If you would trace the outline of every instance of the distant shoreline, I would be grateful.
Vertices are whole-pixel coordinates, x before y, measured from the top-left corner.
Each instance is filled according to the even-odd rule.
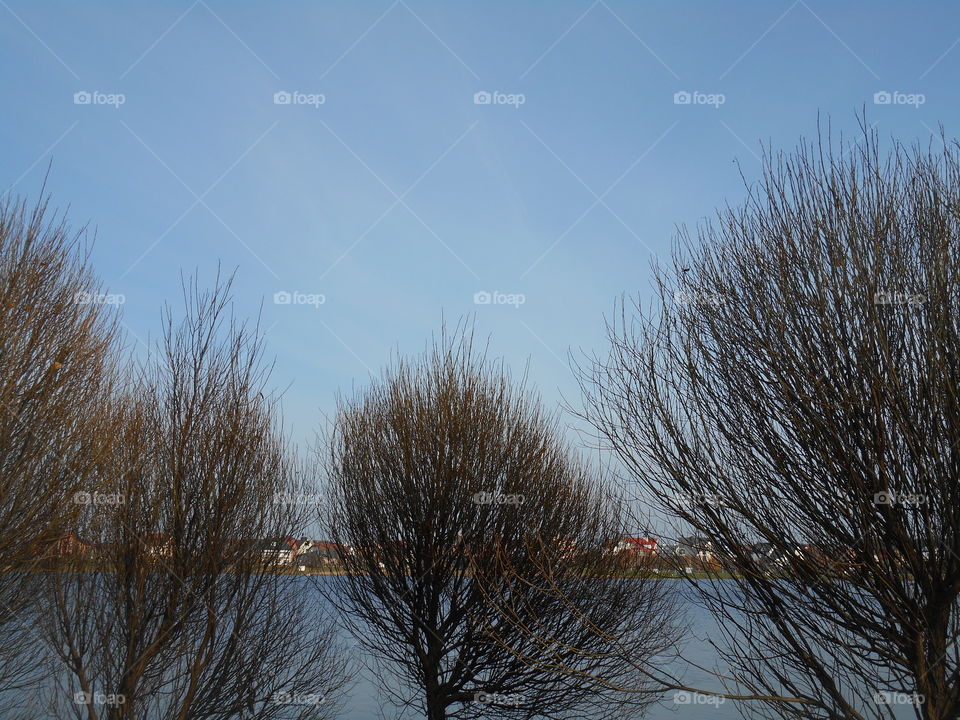
[[[690,580],[713,579],[736,579],[731,573],[697,571],[689,573],[624,571],[620,573],[594,577],[599,580],[612,578],[623,579],[685,579]],[[253,571],[252,574],[270,575],[309,576],[342,576],[350,574],[340,569],[313,569],[299,570],[295,566],[274,569]],[[21,572],[38,573],[83,573],[112,572],[91,562],[87,567],[58,568],[50,568],[34,567],[23,570],[8,568],[0,569],[0,574]],[[156,568],[157,572],[163,572],[163,563],[158,563]],[[232,574],[228,570],[219,574]]]

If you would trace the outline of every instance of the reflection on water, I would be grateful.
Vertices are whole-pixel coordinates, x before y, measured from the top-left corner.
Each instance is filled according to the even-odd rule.
[[[643,720],[740,720],[743,716],[733,701],[702,695],[698,696],[670,691],[660,703],[649,708]],[[691,664],[705,668],[717,668],[718,660],[716,651],[710,644],[711,640],[722,645],[723,638],[712,616],[702,607],[688,599],[682,604],[690,630],[685,639],[684,655]],[[344,708],[344,718],[348,720],[372,720],[380,716],[381,709],[376,687],[368,672],[361,672]],[[670,658],[662,658],[658,664],[667,671],[681,675],[683,681],[689,686],[707,690],[723,691],[721,683],[708,672]],[[905,720],[916,717],[909,705],[895,708],[895,717]],[[386,717],[392,717],[391,708],[386,708]],[[416,720],[411,714],[407,713],[404,717]]]
[[[708,672],[694,667],[717,668],[718,658],[710,640],[722,645],[723,639],[715,622],[708,612],[688,597],[681,602],[690,631],[685,634],[684,654],[690,665],[672,658],[654,658],[652,662],[668,672],[680,676],[689,687],[719,691],[723,689],[719,681]],[[645,720],[735,720],[742,717],[735,702],[709,696],[672,692],[667,693],[659,704],[652,706],[644,716]],[[373,720],[381,716],[382,708],[376,685],[369,671],[360,667],[354,678],[356,683],[347,696],[342,715],[346,720]],[[365,661],[361,649],[349,639],[345,639],[351,656],[360,666]],[[895,706],[895,715],[898,720],[916,717],[910,705]],[[302,578],[305,592],[316,592],[314,581],[324,582],[323,578]],[[25,705],[34,707],[36,693],[23,690]],[[0,710],[0,720],[8,716],[9,707]],[[389,718],[394,715],[392,708],[386,707],[384,715]],[[408,712],[402,717],[412,720],[420,720]],[[3,701],[10,703],[13,699],[12,694],[6,694]]]

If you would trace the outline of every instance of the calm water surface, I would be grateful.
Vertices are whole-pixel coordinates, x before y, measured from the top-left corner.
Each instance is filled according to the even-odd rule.
[[[723,639],[710,613],[687,599],[683,604],[691,631],[685,637],[684,654],[693,664],[708,668],[716,668],[718,663],[716,652],[709,643],[711,639],[722,646]],[[733,701],[720,702],[712,697],[710,703],[705,702],[708,696],[700,696],[700,703],[676,704],[673,700],[674,696],[672,692],[665,695],[661,703],[650,707],[643,720],[739,720],[742,716]],[[381,705],[375,685],[367,672],[361,672],[344,708],[343,718],[350,720],[374,720],[381,717]],[[669,671],[680,674],[688,686],[719,691],[723,689],[719,682],[706,672],[677,662],[674,667],[666,666]],[[905,720],[916,717],[910,707],[897,708],[896,718]],[[420,720],[409,713],[403,717],[413,720]],[[391,717],[391,707],[386,706],[386,717]]]

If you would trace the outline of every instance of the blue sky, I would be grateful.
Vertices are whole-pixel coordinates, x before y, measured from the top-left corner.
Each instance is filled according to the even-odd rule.
[[[133,344],[157,335],[163,302],[179,302],[181,271],[212,283],[218,264],[236,273],[236,306],[242,316],[260,312],[294,438],[307,441],[333,407],[336,392],[362,384],[397,352],[419,352],[441,323],[472,315],[479,335],[519,373],[528,361],[530,378],[552,407],[562,396],[578,400],[566,352],[604,349],[603,319],[620,293],[650,295],[650,262],[667,258],[677,224],[691,224],[744,195],[735,159],[749,179],[757,177],[759,141],[787,148],[816,130],[817,113],[831,116],[834,129],[852,133],[862,107],[882,136],[927,142],[940,123],[953,136],[960,112],[955,81],[960,69],[960,6],[952,3],[708,2],[299,2],[51,2],[0,0],[0,134],[0,191],[35,197],[51,160],[48,188],[74,222],[96,228],[95,264],[108,288],[125,296],[125,321]],[[278,291],[321,297],[323,304],[275,304]],[[475,293],[496,291],[523,304],[475,304]],[[902,93],[883,105],[873,100],[882,91]],[[689,104],[674,102],[677,92],[698,93]],[[481,92],[498,93],[489,104],[474,102]],[[295,93],[288,104],[274,102],[282,92]]]

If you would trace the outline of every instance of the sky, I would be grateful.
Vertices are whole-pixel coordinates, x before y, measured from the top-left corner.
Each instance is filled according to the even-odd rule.
[[[668,261],[677,226],[694,224],[745,195],[740,172],[751,182],[759,177],[761,142],[783,150],[816,133],[818,114],[840,132],[856,134],[859,111],[882,137],[922,143],[957,134],[960,63],[960,5],[953,3],[775,1],[751,2],[429,2],[418,0],[351,2],[71,2],[0,0],[0,193],[36,199],[48,170],[47,189],[72,222],[95,231],[93,262],[109,292],[122,298],[125,329],[133,349],[156,341],[164,303],[180,309],[183,274],[212,285],[219,267],[235,276],[235,305],[238,316],[259,318],[288,427],[297,442],[309,442],[334,409],[337,393],[363,387],[396,354],[420,353],[444,321],[470,320],[492,354],[529,379],[551,409],[581,399],[567,355],[605,351],[604,319],[621,293],[650,300],[652,263]]]

